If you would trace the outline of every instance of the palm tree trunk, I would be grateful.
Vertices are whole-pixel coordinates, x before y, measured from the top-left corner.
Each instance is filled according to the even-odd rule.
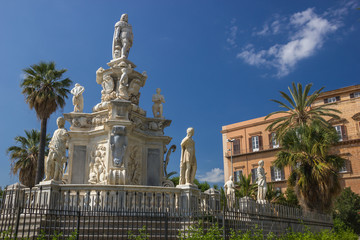
[[[36,183],[35,181],[35,184],[37,184],[43,179],[44,175],[44,161],[46,137],[47,121],[49,119],[45,118],[45,119],[41,119],[41,133],[39,147],[39,154],[37,162]]]

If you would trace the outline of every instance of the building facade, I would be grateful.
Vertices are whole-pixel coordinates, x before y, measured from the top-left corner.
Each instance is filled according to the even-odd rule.
[[[266,120],[262,117],[249,120],[228,125],[222,127],[223,153],[224,172],[225,182],[233,175],[235,182],[239,180],[240,175],[248,175],[252,172],[252,179],[255,184],[256,172],[259,160],[264,160],[264,168],[267,173],[267,182],[273,183],[274,188],[280,188],[283,193],[287,186],[287,179],[290,174],[290,166],[283,169],[278,169],[272,166],[278,152],[281,147],[275,139],[274,134],[265,130],[267,126],[281,115],[274,115]],[[322,93],[314,103],[314,106],[332,103],[336,103],[330,107],[341,110],[340,119],[328,119],[338,133],[340,138],[339,143],[332,147],[331,152],[338,155],[347,160],[340,172],[341,183],[342,187],[350,187],[355,193],[360,194],[360,85],[355,85]]]

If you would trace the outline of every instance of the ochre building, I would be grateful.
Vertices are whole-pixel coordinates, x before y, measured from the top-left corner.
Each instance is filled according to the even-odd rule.
[[[274,134],[265,130],[270,123],[282,115],[274,115],[266,120],[262,117],[249,120],[228,125],[222,127],[223,153],[224,172],[225,182],[228,180],[230,175],[233,175],[235,182],[239,180],[240,175],[247,175],[252,173],[253,182],[255,182],[257,169],[259,160],[264,160],[264,167],[267,174],[267,182],[273,183],[274,188],[280,188],[283,193],[287,186],[287,179],[290,173],[290,166],[283,169],[278,169],[272,166],[277,152],[281,148],[274,138]],[[340,119],[336,120],[332,119],[328,119],[340,136],[340,142],[331,149],[332,152],[341,156],[347,161],[340,172],[341,183],[342,187],[350,187],[355,193],[360,194],[360,85],[355,85],[321,93],[313,106],[336,103],[330,107],[341,110]]]

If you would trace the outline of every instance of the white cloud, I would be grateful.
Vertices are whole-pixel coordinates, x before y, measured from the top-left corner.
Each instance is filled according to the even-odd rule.
[[[313,8],[309,8],[304,11],[293,14],[290,18],[284,18],[273,21],[271,25],[265,24],[263,28],[260,32],[254,32],[254,35],[261,35],[276,34],[280,32],[282,26],[286,23],[286,28],[291,30],[288,37],[288,41],[284,43],[277,43],[264,50],[256,50],[253,45],[249,45],[243,48],[241,52],[237,54],[237,58],[241,59],[247,64],[259,67],[269,67],[277,69],[277,76],[282,77],[288,75],[294,68],[298,62],[315,54],[318,50],[322,48],[323,44],[329,35],[337,30],[342,24],[341,20],[339,16],[347,13],[346,9],[353,6],[353,4],[346,4],[346,5],[335,10],[328,9],[324,14],[320,15],[316,14]]]
[[[215,168],[208,172],[207,172],[203,175],[199,175],[198,177],[199,181],[207,181],[209,183],[216,183],[223,182],[224,180],[224,171],[222,169],[218,168]]]
[[[236,41],[238,28],[235,24],[236,23],[236,19],[232,19],[231,24],[231,25],[228,32],[228,36],[226,40],[226,41],[232,48],[237,47]]]

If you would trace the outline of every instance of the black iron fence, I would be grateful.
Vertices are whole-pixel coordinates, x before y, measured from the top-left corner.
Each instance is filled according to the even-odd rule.
[[[144,208],[134,200],[124,205],[114,205],[112,201],[102,201],[104,204],[95,204],[97,207],[92,207],[91,201],[98,201],[96,197],[92,199],[89,204],[76,204],[77,208],[71,207],[75,204],[61,204],[57,208],[36,198],[40,198],[44,195],[38,191],[33,192],[19,188],[6,191],[0,207],[0,233],[7,234],[10,239],[23,238],[35,239],[40,236],[44,239],[52,239],[53,235],[58,235],[60,239],[129,239],[140,234],[145,235],[150,239],[179,239],[179,235],[186,236],[191,226],[197,225],[202,227],[205,231],[215,224],[223,230],[223,235],[228,238],[232,230],[237,231],[244,231],[258,227],[265,234],[272,232],[278,235],[283,233],[290,228],[294,231],[303,231],[306,225],[313,231],[332,228],[332,218],[328,215],[304,211],[298,208],[273,204],[258,204],[250,199],[236,199],[233,208],[228,208],[221,210],[213,210],[201,208],[196,209],[160,208],[155,203],[153,208]],[[159,199],[165,201],[165,196]],[[76,197],[75,202],[80,199]],[[35,202],[44,204],[33,204]],[[24,197],[27,193],[29,197]]]

